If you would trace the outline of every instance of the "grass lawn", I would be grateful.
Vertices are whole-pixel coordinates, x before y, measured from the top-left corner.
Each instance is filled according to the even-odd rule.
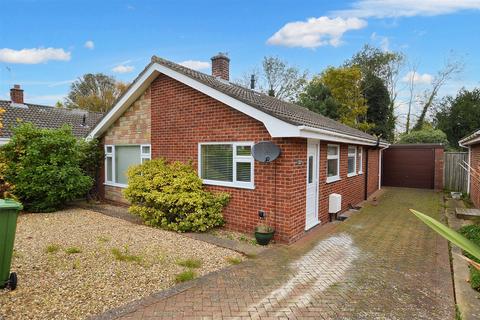
[[[97,314],[174,285],[222,268],[242,259],[241,255],[233,251],[219,247],[175,233],[136,224],[91,211],[80,209],[71,209],[54,213],[42,214],[26,214],[19,216],[12,270],[18,273],[19,283],[16,291],[0,290],[0,317],[20,319],[83,319],[90,315]]]

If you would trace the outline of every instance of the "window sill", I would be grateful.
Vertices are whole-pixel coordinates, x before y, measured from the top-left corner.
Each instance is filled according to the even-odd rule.
[[[363,171],[359,171],[358,174],[358,175],[362,175],[363,173]]]
[[[327,184],[329,183],[333,183],[341,180],[341,178],[339,177],[329,177],[331,178],[327,178],[326,182]]]
[[[217,181],[207,180],[203,180],[203,184],[208,185],[217,186],[234,188],[247,189],[251,189],[251,190],[255,189],[255,186],[252,184],[244,183],[246,184],[227,182]]]
[[[117,183],[109,182],[105,182],[104,185],[106,186],[117,187],[122,188],[126,188],[129,186],[126,184]]]
[[[352,177],[357,176],[357,173],[351,173],[346,175],[348,176],[346,177]]]

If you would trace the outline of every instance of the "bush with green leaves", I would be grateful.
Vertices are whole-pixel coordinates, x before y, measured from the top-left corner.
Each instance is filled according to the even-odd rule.
[[[458,232],[474,243],[480,246],[480,225],[468,225],[459,229]],[[480,270],[470,266],[470,281],[471,287],[480,292]],[[466,256],[476,262],[480,263],[480,259],[467,252],[463,252]]]
[[[438,129],[435,129],[430,126],[426,126],[420,130],[412,131],[407,134],[401,135],[398,142],[406,144],[429,143],[441,143],[448,146],[448,140],[446,134],[442,131]]]
[[[24,123],[13,129],[13,135],[10,141],[0,149],[1,158],[5,160],[6,166],[4,174],[5,180],[14,185],[14,195],[23,203],[25,210],[33,212],[48,212],[58,210],[68,201],[84,196],[93,184],[93,179],[85,174],[81,167],[81,163],[84,159],[80,146],[81,142],[74,137],[69,126],[64,126],[59,129],[40,129],[29,123]]]
[[[130,167],[128,171],[128,186],[124,191],[124,196],[131,204],[129,212],[142,218],[146,224],[180,232],[195,231],[204,231],[224,224],[222,212],[230,197],[228,193],[212,193],[203,188],[202,181],[198,176],[192,165],[179,162],[169,163],[162,159],[155,159],[136,166]]]

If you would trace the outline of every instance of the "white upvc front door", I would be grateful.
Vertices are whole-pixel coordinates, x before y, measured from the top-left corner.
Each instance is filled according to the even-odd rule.
[[[306,197],[306,220],[305,231],[311,228],[319,223],[318,214],[319,180],[319,165],[320,145],[318,140],[310,140],[309,138],[307,148],[307,162]]]

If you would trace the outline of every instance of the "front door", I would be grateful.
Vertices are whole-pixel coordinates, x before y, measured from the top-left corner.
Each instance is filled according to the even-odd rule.
[[[306,224],[305,229],[307,230],[311,228],[319,223],[318,214],[318,207],[319,169],[319,141],[313,140],[309,140],[307,150],[307,172],[306,195]]]

